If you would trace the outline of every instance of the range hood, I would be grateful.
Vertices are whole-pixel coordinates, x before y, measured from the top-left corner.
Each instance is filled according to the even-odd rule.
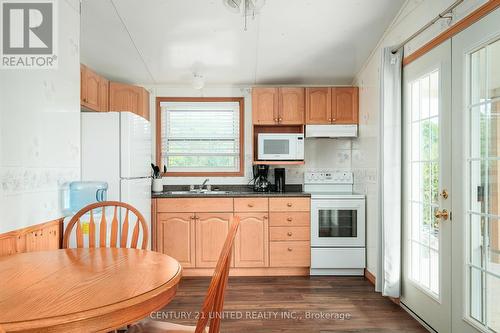
[[[305,137],[308,138],[350,138],[357,137],[358,133],[358,125],[306,125],[306,130]]]

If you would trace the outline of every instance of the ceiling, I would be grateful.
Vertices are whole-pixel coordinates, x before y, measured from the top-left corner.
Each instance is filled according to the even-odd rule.
[[[351,84],[354,76],[366,60],[405,0],[267,0],[258,16],[248,18],[248,29],[244,31],[243,16],[229,11],[220,0],[83,0],[81,24],[81,61],[109,79],[141,84],[190,85],[195,72],[202,75],[206,85],[283,84]]]

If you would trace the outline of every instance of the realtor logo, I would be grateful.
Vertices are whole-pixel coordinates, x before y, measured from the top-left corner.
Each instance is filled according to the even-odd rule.
[[[2,21],[1,28],[2,45],[1,56],[1,68],[55,68],[57,64],[57,58],[55,50],[56,36],[55,8],[56,4],[53,0],[33,0],[29,2],[16,0],[0,0]]]

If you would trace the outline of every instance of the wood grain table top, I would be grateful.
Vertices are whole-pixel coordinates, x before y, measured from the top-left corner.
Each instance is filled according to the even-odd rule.
[[[50,327],[52,331],[108,331],[133,322],[166,305],[174,297],[182,270],[180,265],[175,259],[160,253],[136,249],[97,248],[95,249],[68,249],[52,251],[25,253],[0,258],[0,326],[7,331],[28,331]]]

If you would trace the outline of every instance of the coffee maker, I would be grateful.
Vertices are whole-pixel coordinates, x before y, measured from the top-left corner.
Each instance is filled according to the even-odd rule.
[[[256,192],[267,192],[271,190],[271,183],[267,180],[269,170],[269,166],[267,165],[254,165],[253,170],[253,190]]]
[[[286,181],[285,180],[285,168],[276,168],[274,169],[275,187],[275,191],[278,192],[285,192]]]

